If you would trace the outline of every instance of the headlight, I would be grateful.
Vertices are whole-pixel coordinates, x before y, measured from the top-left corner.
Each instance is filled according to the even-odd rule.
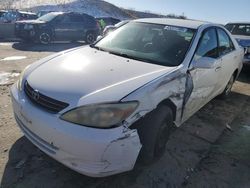
[[[33,25],[27,24],[25,24],[24,27],[24,29],[28,30],[33,29]]]
[[[86,126],[102,128],[108,128],[119,124],[133,113],[136,109],[138,105],[138,102],[134,101],[130,102],[122,103],[100,104],[99,104],[84,106],[77,108],[63,114],[60,118],[64,120],[69,122]]]
[[[27,70],[30,65],[28,65],[21,73],[19,77],[19,79],[17,85],[19,91],[22,91],[23,82],[23,78],[26,70]]]

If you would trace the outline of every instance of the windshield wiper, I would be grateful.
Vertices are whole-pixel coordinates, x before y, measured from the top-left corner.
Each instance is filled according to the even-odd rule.
[[[92,48],[94,48],[100,51],[103,51],[108,52],[108,51],[93,44],[88,45]]]
[[[151,60],[143,58],[131,56],[127,54],[123,53],[115,52],[111,51],[108,53],[115,55],[116,55],[127,58],[135,60],[149,63],[154,64],[161,64],[157,61]]]

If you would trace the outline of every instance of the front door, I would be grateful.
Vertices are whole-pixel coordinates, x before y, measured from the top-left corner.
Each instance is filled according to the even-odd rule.
[[[218,94],[219,88],[218,80],[220,76],[221,70],[221,60],[218,54],[218,45],[217,36],[215,28],[210,28],[205,30],[201,38],[197,49],[190,67],[189,74],[192,80],[192,85],[193,85],[190,97],[189,97],[184,105],[183,112],[183,122],[187,119]],[[208,65],[211,63],[211,66],[203,66],[202,63],[206,63]],[[198,66],[192,66],[195,62]]]

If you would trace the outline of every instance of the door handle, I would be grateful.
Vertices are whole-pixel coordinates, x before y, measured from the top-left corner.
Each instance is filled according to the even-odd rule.
[[[215,68],[215,70],[216,72],[220,70],[221,68],[221,66],[219,66]]]

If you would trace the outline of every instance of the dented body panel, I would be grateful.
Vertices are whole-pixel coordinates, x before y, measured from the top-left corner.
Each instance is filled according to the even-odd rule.
[[[155,109],[164,102],[171,103],[175,114],[174,123],[178,127],[204,105],[223,91],[232,74],[236,71],[238,76],[242,67],[243,51],[234,39],[232,39],[235,48],[233,52],[217,59],[214,67],[206,68],[198,68],[194,66],[194,55],[204,30],[210,27],[216,27],[221,28],[221,26],[202,22],[175,20],[178,26],[185,22],[185,26],[190,23],[193,29],[197,29],[196,33],[182,63],[178,66],[169,67],[147,63],[118,56],[87,47],[63,52],[31,65],[23,76],[34,88],[51,97],[69,103],[69,106],[56,114],[50,114],[35,106],[28,98],[23,91],[18,89],[17,84],[13,85],[11,92],[15,118],[19,126],[27,138],[39,148],[50,156],[72,169],[86,175],[94,177],[104,177],[133,169],[142,146],[137,130],[131,129],[131,125]],[[76,108],[88,105],[112,102],[120,103],[138,101],[138,106],[131,114],[118,125],[107,129],[102,129],[74,124],[60,119],[62,114]],[[106,66],[100,66],[99,62],[106,60]],[[83,59],[87,60],[84,64],[75,62]],[[151,22],[147,18],[141,22]],[[168,22],[164,21],[158,24],[165,24]],[[61,72],[58,80],[57,72]],[[45,75],[42,81],[40,78]]]

